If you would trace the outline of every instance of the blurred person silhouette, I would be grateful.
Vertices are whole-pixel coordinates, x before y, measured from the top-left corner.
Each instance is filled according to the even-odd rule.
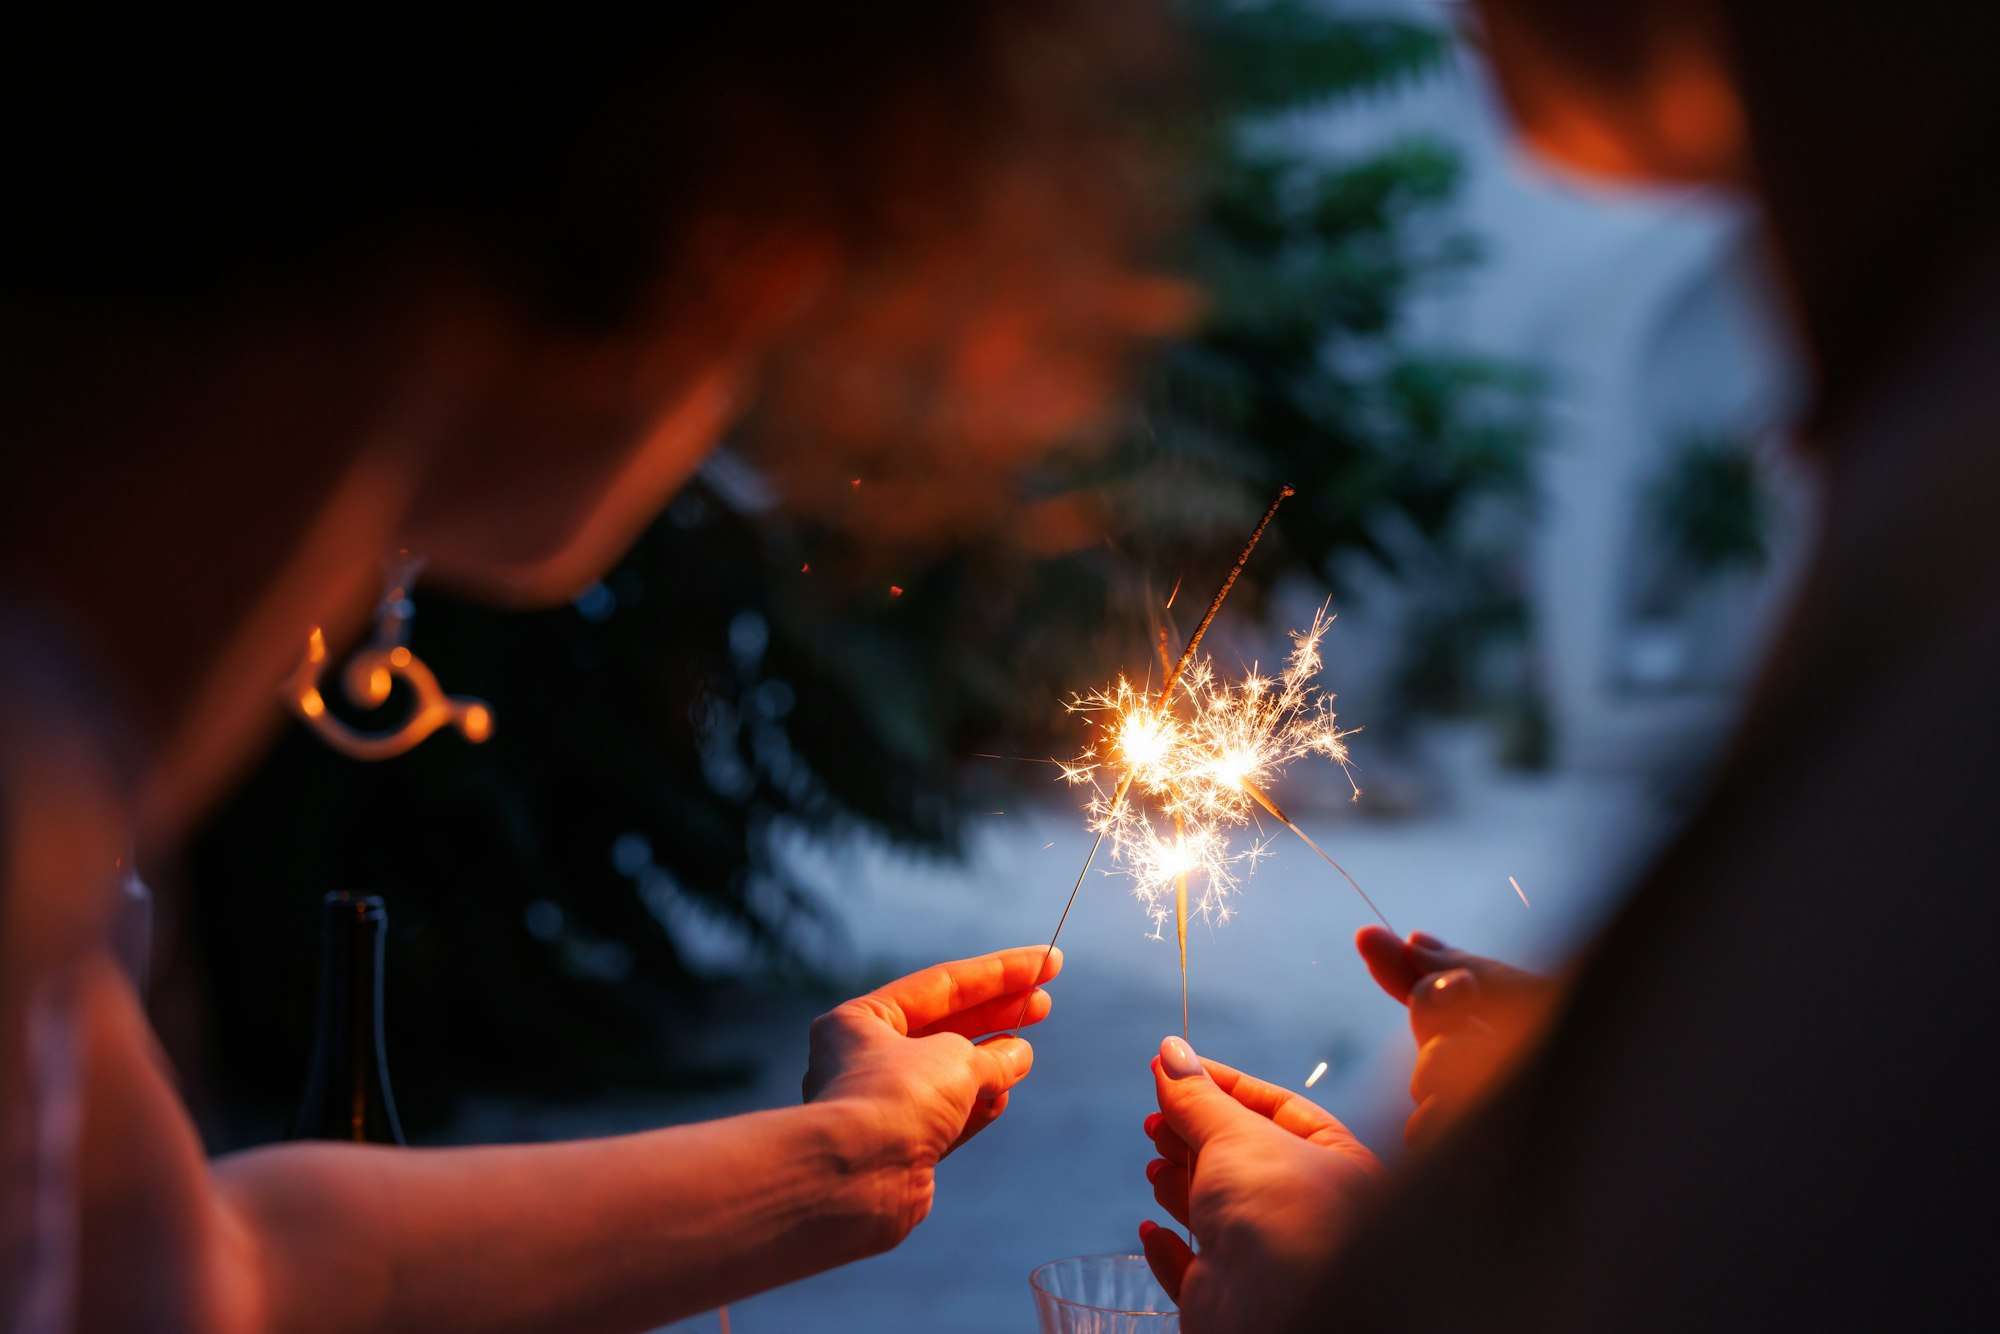
[[[1522,138],[1545,159],[1600,178],[1740,187],[1760,205],[1768,252],[1817,384],[1801,448],[1820,476],[1822,519],[1810,569],[1727,754],[1691,819],[1560,982],[1539,980],[1419,935],[1362,932],[1361,956],[1388,994],[1407,1002],[1418,1049],[1407,1161],[1388,1171],[1338,1121],[1303,1097],[1165,1043],[1153,1066],[1160,1109],[1145,1125],[1160,1155],[1146,1169],[1160,1205],[1192,1229],[1198,1254],[1163,1226],[1141,1224],[1142,1244],[1189,1330],[1973,1329],[2000,1321],[2000,1163],[1981,1095],[2000,1047],[2000,1000],[1985,956],[2000,933],[2000,715],[1990,697],[2000,669],[2000,97],[1991,74],[1992,10],[1934,0],[1897,7],[1753,0],[1481,0],[1484,39]]]
[[[999,473],[1096,412],[1131,334],[1173,317],[1174,295],[1131,266],[1149,229],[1120,100],[1172,88],[1176,56],[1148,5],[887,2],[861,7],[757,3],[678,10],[592,36],[492,19],[434,45],[400,29],[271,39],[242,23],[99,26],[71,41],[20,27],[4,56],[11,231],[4,261],[9,456],[0,498],[0,1330],[642,1329],[896,1245],[929,1211],[936,1162],[1001,1115],[1032,1054],[1010,1025],[1046,1015],[1054,960],[1034,946],[936,966],[836,1008],[813,1026],[803,1106],[613,1140],[425,1151],[298,1143],[208,1161],[112,941],[127,859],[158,866],[283,718],[273,694],[318,625],[337,646],[355,641],[391,550],[419,552],[433,579],[510,604],[562,600],[597,578],[749,402],[810,400],[799,379],[845,386],[860,403],[1033,403],[1033,429],[936,462],[956,482]]]

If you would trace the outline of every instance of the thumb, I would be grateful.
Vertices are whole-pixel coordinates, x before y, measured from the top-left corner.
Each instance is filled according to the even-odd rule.
[[[1256,1122],[1263,1120],[1216,1085],[1190,1046],[1177,1036],[1164,1038],[1159,1057],[1153,1062],[1158,1102],[1167,1123],[1196,1153],[1216,1135],[1246,1120]]]

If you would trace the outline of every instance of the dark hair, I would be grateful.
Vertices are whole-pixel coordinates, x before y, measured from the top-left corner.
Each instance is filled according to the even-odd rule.
[[[746,0],[726,5],[665,6],[622,26],[594,20],[582,36],[538,22],[423,37],[377,28],[361,36],[245,29],[243,21],[109,42],[18,36],[7,58],[8,168],[17,226],[1,268],[15,340],[57,323],[84,341],[74,365],[89,365],[93,321],[118,315],[223,317],[249,296],[332,287],[446,253],[549,328],[605,333],[665,306],[719,340],[730,336],[728,299],[714,290],[755,236],[802,236],[831,256],[837,278],[788,364],[812,369],[808,386],[769,401],[813,400],[816,438],[912,439],[899,418],[938,407],[942,380],[975,378],[1028,348],[1035,366],[1086,365],[1099,381],[1121,333],[1165,319],[1159,293],[1127,282],[1160,200],[1139,109],[1172,88],[1176,61],[1159,6],[1143,0],[876,0],[853,6]],[[1031,303],[1032,320],[992,316],[990,302]]]
[[[255,274],[358,255],[422,231],[451,239],[553,313],[596,321],[617,317],[694,220],[711,209],[839,224],[847,235],[884,234],[887,218],[914,210],[947,211],[1001,155],[1105,127],[1083,124],[1078,73],[1112,88],[1162,49],[1136,5],[1110,6],[1127,20],[1124,51],[1107,45],[1113,25],[1032,0],[940,4],[882,0],[858,6],[752,2],[659,8],[626,27],[593,23],[584,37],[537,24],[414,40],[392,30],[354,38],[246,31],[240,23],[117,42],[19,38],[8,62],[9,187],[21,207],[5,272],[8,291],[117,302],[190,300]]]

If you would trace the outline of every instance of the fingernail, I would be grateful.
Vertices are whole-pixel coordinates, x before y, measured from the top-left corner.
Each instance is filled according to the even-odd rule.
[[[1156,1182],[1159,1175],[1166,1165],[1165,1160],[1155,1159],[1148,1163],[1145,1169],[1145,1174],[1149,1182]]]
[[[1164,1118],[1162,1114],[1156,1112],[1147,1116],[1143,1123],[1143,1131],[1149,1138],[1157,1135]]]
[[[1468,993],[1473,981],[1471,973],[1464,969],[1456,969],[1441,974],[1430,984],[1434,1000],[1443,1003],[1455,1003]]]
[[[1434,951],[1442,950],[1448,948],[1443,941],[1424,932],[1418,931],[1412,933],[1409,939],[1410,944],[1422,949]]]
[[[1180,1038],[1171,1036],[1164,1039],[1161,1046],[1161,1058],[1163,1066],[1170,1078],[1179,1079],[1202,1075],[1203,1068],[1198,1058],[1190,1046]]]
[[[1016,1038],[1010,1045],[1006,1059],[1012,1070],[1018,1074],[1024,1074],[1031,1068],[1033,1056],[1031,1046],[1023,1039]]]

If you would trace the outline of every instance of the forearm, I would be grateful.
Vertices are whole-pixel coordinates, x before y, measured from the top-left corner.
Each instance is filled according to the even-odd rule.
[[[817,1104],[613,1139],[528,1147],[404,1150],[332,1145],[293,1145],[251,1152],[218,1162],[215,1172],[228,1208],[255,1239],[265,1316],[271,1329],[640,1330],[885,1249],[899,1239],[910,1168],[861,1112],[839,1103]]]
[[[171,1328],[211,1331],[462,1330],[641,1330],[889,1248],[928,1210],[935,1161],[992,1120],[1032,1061],[1026,1043],[1008,1036],[975,1046],[957,1027],[987,1032],[989,1018],[1014,1016],[1036,978],[1052,978],[1061,956],[1028,946],[923,970],[815,1021],[816,1101],[804,1106],[615,1139],[531,1147],[408,1150],[298,1143],[207,1162],[129,987],[108,962],[92,969],[85,1002],[89,1064],[79,1176],[82,1208],[79,1326],[90,1331]]]

